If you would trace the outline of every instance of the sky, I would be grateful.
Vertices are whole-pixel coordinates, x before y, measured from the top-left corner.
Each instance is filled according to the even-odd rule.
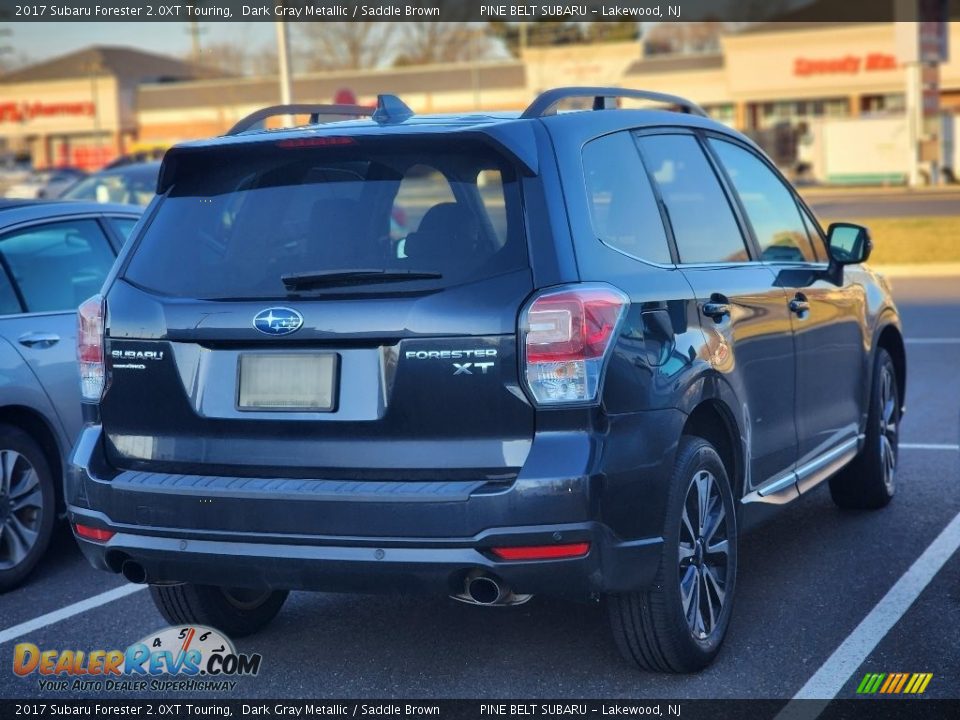
[[[129,45],[148,51],[177,56],[186,56],[190,53],[191,39],[188,31],[189,23],[158,23],[116,22],[86,23],[76,22],[40,22],[34,23],[7,23],[2,26],[11,31],[10,36],[0,37],[0,44],[9,48],[19,63],[22,58],[35,62],[92,45]],[[274,44],[274,23],[244,22],[216,23],[199,23],[201,31],[201,43],[231,41],[253,49]]]

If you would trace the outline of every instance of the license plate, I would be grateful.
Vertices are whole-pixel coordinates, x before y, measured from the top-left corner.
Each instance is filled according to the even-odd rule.
[[[242,410],[306,411],[332,412],[335,408],[337,373],[339,357],[336,353],[312,354],[242,354],[239,359],[238,378],[238,408]]]

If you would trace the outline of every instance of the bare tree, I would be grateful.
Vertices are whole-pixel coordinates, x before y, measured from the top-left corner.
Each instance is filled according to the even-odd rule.
[[[251,74],[256,76],[277,75],[279,72],[279,62],[277,53],[274,48],[266,47],[262,47],[251,55],[250,60],[250,68]]]
[[[404,24],[401,33],[401,50],[395,61],[395,65],[410,65],[486,59],[493,56],[496,51],[496,45],[486,32],[484,27],[465,22],[412,22]]]
[[[206,44],[202,48],[199,60],[202,65],[232,74],[245,75],[249,74],[251,69],[251,56],[246,47],[238,43],[226,41]]]
[[[680,22],[658,23],[646,34],[644,39],[646,51],[648,55],[677,53],[686,54],[716,52],[720,52],[720,36],[731,29],[731,24],[717,21],[703,21],[701,22]]]
[[[308,71],[347,69],[361,69],[381,66],[391,58],[395,52],[394,39],[397,34],[398,24],[382,22],[312,22],[296,24],[302,42],[296,50],[302,61],[302,67]]]

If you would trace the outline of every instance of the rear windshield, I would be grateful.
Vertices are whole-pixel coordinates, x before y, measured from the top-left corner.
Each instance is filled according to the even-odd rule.
[[[463,142],[444,150],[437,142],[418,148],[406,141],[401,152],[370,143],[365,147],[345,138],[342,145],[316,147],[278,143],[267,148],[186,154],[177,159],[173,184],[145,231],[125,271],[125,278],[139,287],[169,296],[209,299],[281,298],[296,294],[331,291],[323,285],[293,291],[281,281],[284,276],[372,269],[395,273],[415,272],[441,276],[372,285],[336,286],[337,292],[390,292],[433,288],[473,281],[526,267],[527,260],[516,178],[510,163],[483,145]]]

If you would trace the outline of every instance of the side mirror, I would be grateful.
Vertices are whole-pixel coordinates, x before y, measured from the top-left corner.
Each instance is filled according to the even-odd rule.
[[[827,238],[831,261],[838,265],[856,264],[866,262],[871,253],[873,246],[868,229],[862,226],[850,223],[833,223],[828,227]]]

